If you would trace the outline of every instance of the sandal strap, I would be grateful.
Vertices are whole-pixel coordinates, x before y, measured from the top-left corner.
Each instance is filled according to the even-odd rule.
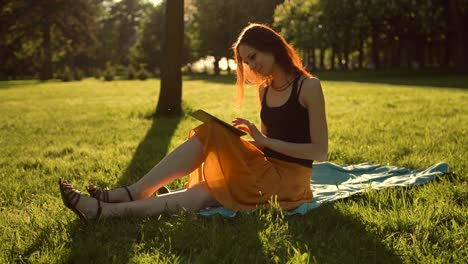
[[[101,216],[102,211],[101,202],[99,199],[96,199],[98,208],[96,218],[96,220],[99,220]]]
[[[73,192],[69,192],[71,193],[69,201],[71,206],[75,208],[78,203],[81,197],[82,196],[78,193],[74,191],[71,191]]]
[[[134,201],[133,197],[130,191],[127,186],[122,186],[122,188],[124,188],[126,190],[129,197],[131,201]]]
[[[100,188],[102,187],[96,187],[93,189],[87,189],[90,196],[96,199],[106,203],[110,203],[109,192],[109,190],[105,189]],[[122,186],[119,188],[123,188],[127,193],[130,200],[130,201],[134,201],[134,199],[128,187],[126,186]]]
[[[102,188],[98,187],[91,193],[90,193],[92,197],[98,200],[100,200],[104,202],[109,203],[109,195],[108,190],[103,190]]]
[[[94,188],[96,189],[91,190],[93,189],[87,189],[91,197],[95,198],[96,199],[100,199],[100,197],[101,189],[99,188]]]
[[[74,206],[78,203],[76,201],[73,205],[73,203],[76,198],[76,196],[80,196],[80,193],[72,187],[66,187],[61,190],[63,191],[65,200],[71,205]],[[70,191],[66,192],[67,189],[71,189]]]
[[[63,181],[60,177],[59,182],[59,184],[62,200],[66,207],[67,207],[73,211],[74,213],[78,215],[80,219],[85,221],[86,220],[86,216],[80,211],[76,208],[76,206],[80,200],[81,196],[81,193],[77,190],[70,184],[66,183],[63,183]]]

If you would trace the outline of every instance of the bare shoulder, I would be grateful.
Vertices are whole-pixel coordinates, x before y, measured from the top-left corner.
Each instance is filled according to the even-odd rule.
[[[300,93],[299,101],[303,106],[307,107],[311,105],[314,105],[318,103],[323,102],[323,94],[320,80],[318,78],[314,77],[309,77],[305,79],[304,79]]]
[[[314,92],[321,91],[321,84],[319,79],[315,77],[306,77],[303,82],[302,86],[302,90],[306,92]]]

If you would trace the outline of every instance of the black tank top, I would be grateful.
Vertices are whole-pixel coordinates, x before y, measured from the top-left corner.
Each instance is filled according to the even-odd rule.
[[[261,118],[262,122],[266,128],[266,136],[272,138],[288,142],[297,143],[311,143],[309,125],[309,118],[307,109],[299,103],[299,96],[303,80],[298,84],[301,75],[295,78],[290,96],[286,103],[278,107],[267,107],[266,98],[269,88],[268,86],[263,95],[261,111]],[[263,148],[262,150],[267,157],[271,157],[290,162],[292,162],[311,168],[312,166],[313,160],[302,159],[289,156],[275,151],[268,148]]]

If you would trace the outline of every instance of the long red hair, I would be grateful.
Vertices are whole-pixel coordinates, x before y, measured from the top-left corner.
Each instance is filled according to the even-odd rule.
[[[309,77],[313,76],[303,66],[301,59],[293,47],[278,33],[266,25],[262,24],[252,23],[242,30],[237,40],[233,45],[232,48],[234,52],[234,59],[237,64],[237,68],[236,72],[237,76],[237,101],[239,105],[242,101],[244,96],[244,85],[246,82],[256,85],[258,89],[263,84],[271,81],[269,76],[262,76],[250,70],[249,67],[245,67],[239,52],[239,45],[247,45],[259,51],[274,54],[275,63],[279,65],[287,74],[300,74]]]

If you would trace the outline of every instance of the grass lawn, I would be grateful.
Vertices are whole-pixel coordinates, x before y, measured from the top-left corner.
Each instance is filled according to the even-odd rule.
[[[329,161],[340,164],[370,162],[422,169],[441,161],[446,161],[454,172],[426,185],[407,189],[397,188],[369,192],[316,209],[303,216],[284,217],[278,209],[263,209],[251,214],[240,214],[232,220],[217,216],[206,218],[187,212],[163,215],[156,218],[107,220],[96,223],[84,224],[62,204],[57,184],[58,177],[65,177],[81,190],[89,183],[112,187],[131,183],[143,175],[169,151],[185,140],[189,130],[200,123],[187,116],[179,118],[151,118],[158,96],[159,80],[106,82],[89,79],[79,82],[0,81],[0,250],[0,263],[17,262],[49,263],[64,262],[88,263],[219,262],[254,263],[290,262],[347,263],[468,263],[468,189],[467,185],[468,119],[468,76],[441,74],[411,74],[377,75],[366,73],[324,73],[320,75],[325,95],[329,128]],[[186,110],[202,108],[227,120],[240,116],[259,122],[258,107],[253,89],[248,89],[245,103],[241,109],[233,107],[234,77],[193,76],[184,78],[184,106]],[[185,183],[184,179],[172,184],[172,188],[180,187]]]

